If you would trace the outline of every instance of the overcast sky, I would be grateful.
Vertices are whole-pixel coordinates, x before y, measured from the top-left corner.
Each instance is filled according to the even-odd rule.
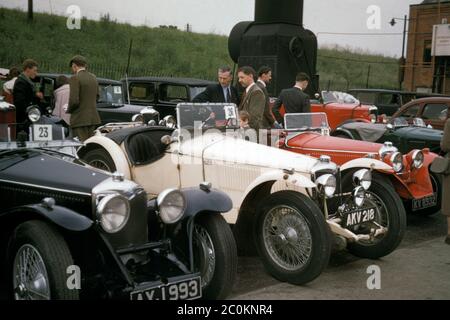
[[[112,18],[122,22],[127,22],[137,25],[157,26],[162,25],[175,25],[182,29],[189,23],[192,27],[194,32],[213,33],[228,35],[232,28],[237,22],[253,20],[254,16],[254,0],[107,0],[35,0],[35,10],[42,12],[51,12],[65,16],[68,6],[76,4],[80,7],[82,15],[92,19],[98,19],[101,14],[109,13]],[[318,36],[319,46],[338,44],[342,46],[348,46],[386,55],[399,57],[401,55],[403,22],[401,21],[393,27],[388,23],[393,17],[402,17],[409,12],[409,4],[420,4],[423,0],[318,0],[304,0],[304,27],[313,31]],[[380,10],[380,29],[369,30],[367,26],[367,21],[371,15],[367,11],[371,5],[379,6]],[[0,0],[0,7],[27,9],[27,0]],[[347,35],[325,34],[328,33],[370,33],[370,35]],[[377,33],[395,33],[387,35],[374,35]]]

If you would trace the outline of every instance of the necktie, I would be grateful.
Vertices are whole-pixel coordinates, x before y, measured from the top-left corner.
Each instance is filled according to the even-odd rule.
[[[227,89],[226,102],[229,103],[231,102],[231,94],[229,86]]]

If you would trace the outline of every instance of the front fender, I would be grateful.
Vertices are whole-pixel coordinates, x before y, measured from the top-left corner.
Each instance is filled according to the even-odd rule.
[[[92,137],[85,141],[85,146],[78,150],[78,154],[80,158],[87,152],[93,149],[100,148],[105,150],[110,155],[113,160],[116,167],[117,171],[123,174],[126,179],[131,179],[131,173],[128,160],[125,154],[118,144],[112,140],[104,136],[97,135]]]
[[[376,159],[366,158],[359,158],[350,161],[341,166],[341,172],[343,172],[350,169],[357,168],[366,168],[385,172],[394,173],[394,172],[391,166],[390,166],[384,162]]]
[[[184,194],[187,202],[187,205],[185,213],[185,217],[191,217],[196,215],[201,212],[205,212],[224,213],[228,212],[232,209],[233,205],[232,201],[228,195],[223,192],[216,189],[206,190],[199,188],[187,188],[179,190]]]
[[[92,220],[70,209],[56,205],[50,208],[40,204],[36,204],[34,205],[29,205],[15,208],[7,212],[2,213],[0,217],[0,221],[19,219],[26,217],[27,220],[37,217],[42,218],[68,231],[81,232],[90,228],[94,223]]]
[[[282,181],[288,184],[306,189],[311,188],[316,188],[316,184],[309,179],[297,173],[291,174],[286,173],[282,170],[276,169],[278,170],[273,170],[266,172],[253,181],[246,189],[244,194],[242,198],[242,202],[248,195],[248,194],[258,186],[267,182],[273,182]]]

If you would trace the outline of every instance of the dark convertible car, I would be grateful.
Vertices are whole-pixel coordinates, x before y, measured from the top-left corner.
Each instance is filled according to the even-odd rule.
[[[417,149],[429,148],[431,152],[438,153],[441,151],[440,144],[443,135],[443,131],[434,129],[427,127],[422,118],[416,118],[410,125],[407,119],[400,117],[391,119],[389,123],[369,123],[355,122],[345,124],[337,128],[333,135],[340,137],[379,143],[391,142],[401,153],[406,154],[412,150]]]
[[[17,141],[0,142],[0,269],[10,297],[17,299],[76,299],[81,298],[172,299],[224,298],[230,293],[236,272],[236,248],[231,231],[220,213],[230,211],[232,204],[229,197],[205,183],[196,188],[182,189],[169,189],[160,193],[157,198],[148,200],[146,193],[140,185],[125,179],[120,173],[110,174],[83,164],[68,151],[80,146],[78,142],[70,140],[56,141],[42,138],[37,141],[28,141],[19,134]],[[50,125],[37,125],[43,128]]]

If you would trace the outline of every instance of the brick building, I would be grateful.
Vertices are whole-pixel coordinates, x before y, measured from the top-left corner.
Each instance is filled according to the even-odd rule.
[[[450,23],[450,0],[426,0],[419,4],[410,6],[407,52],[404,77],[403,88],[409,91],[417,91],[450,94],[450,56],[432,56],[433,34],[433,29],[435,25]]]

